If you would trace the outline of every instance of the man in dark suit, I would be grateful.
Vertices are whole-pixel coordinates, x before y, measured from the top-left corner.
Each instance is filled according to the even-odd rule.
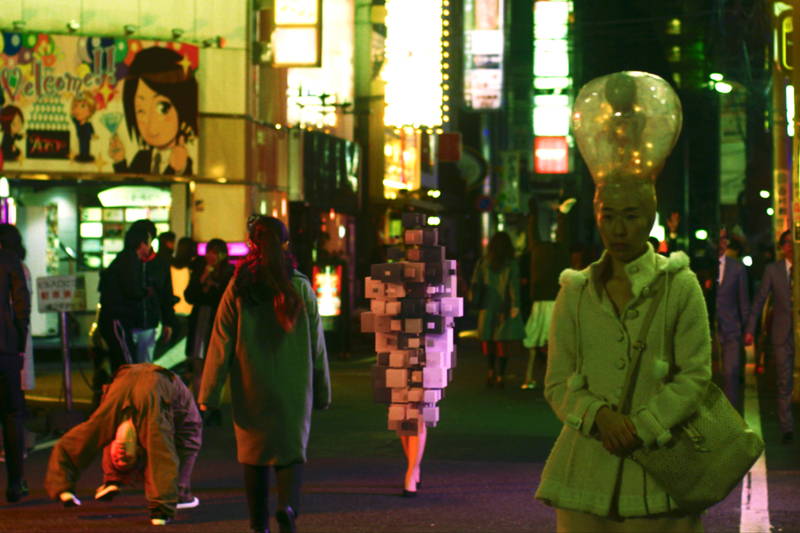
[[[724,379],[724,390],[728,399],[738,410],[741,406],[742,364],[742,346],[743,334],[750,311],[750,304],[746,269],[736,256],[737,246],[731,246],[727,232],[723,229],[720,233],[718,248],[719,254],[718,274],[715,282],[716,294],[715,301],[717,332],[720,345]]]
[[[745,345],[751,345],[754,340],[755,325],[764,303],[771,292],[773,303],[773,315],[770,333],[772,350],[776,365],[778,401],[778,414],[783,443],[787,443],[793,441],[793,420],[791,408],[791,402],[794,360],[794,335],[792,314],[791,281],[793,245],[790,230],[780,234],[779,245],[783,255],[783,259],[767,265],[761,285],[754,299],[745,334]]]

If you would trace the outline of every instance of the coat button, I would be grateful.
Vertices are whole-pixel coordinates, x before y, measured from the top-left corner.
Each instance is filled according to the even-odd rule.
[[[620,370],[624,369],[626,365],[626,363],[625,359],[621,358],[619,358],[616,363],[616,367]]]
[[[639,313],[638,311],[634,309],[631,309],[627,311],[626,315],[628,319],[634,319],[638,317]]]

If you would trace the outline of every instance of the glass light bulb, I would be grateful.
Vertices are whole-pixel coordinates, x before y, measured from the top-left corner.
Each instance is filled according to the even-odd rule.
[[[597,185],[610,180],[634,178],[654,182],[676,142],[682,126],[682,112],[679,98],[670,85],[660,77],[646,72],[626,71],[599,77],[587,83],[580,91],[573,107],[572,122],[573,130],[581,153]]]

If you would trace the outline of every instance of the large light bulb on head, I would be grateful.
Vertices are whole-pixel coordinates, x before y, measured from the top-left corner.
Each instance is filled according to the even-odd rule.
[[[682,122],[681,104],[675,92],[665,80],[653,74],[633,71],[626,71],[603,76],[590,81],[580,90],[573,109],[572,122],[579,149],[597,186],[610,181],[641,181],[653,183],[678,138]]]

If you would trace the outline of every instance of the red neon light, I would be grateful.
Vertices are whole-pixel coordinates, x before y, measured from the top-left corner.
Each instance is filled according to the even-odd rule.
[[[536,137],[534,141],[534,152],[535,172],[545,174],[564,174],[569,172],[569,148],[566,137]]]

